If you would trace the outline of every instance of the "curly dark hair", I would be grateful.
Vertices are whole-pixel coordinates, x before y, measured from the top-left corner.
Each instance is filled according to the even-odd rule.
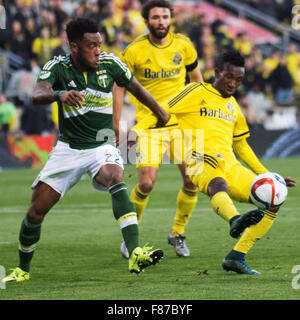
[[[79,18],[69,22],[66,27],[67,39],[68,37],[69,42],[70,42],[83,39],[84,33],[97,33],[98,31],[98,26],[96,22],[92,20],[84,18]]]
[[[170,1],[166,0],[149,0],[143,5],[142,10],[142,17],[146,20],[148,20],[150,10],[155,7],[157,7],[166,8],[170,10],[171,16],[172,18],[174,14],[174,9]]]
[[[229,63],[235,66],[240,67],[244,67],[245,65],[245,60],[244,58],[239,51],[233,50],[228,50],[230,51],[225,51],[216,61],[216,62],[215,66],[222,71],[225,63]]]

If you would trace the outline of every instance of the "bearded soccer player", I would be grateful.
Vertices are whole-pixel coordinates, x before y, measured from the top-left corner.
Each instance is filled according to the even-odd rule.
[[[46,214],[65,194],[68,190],[78,182],[83,174],[88,173],[91,177],[93,186],[97,189],[110,192],[114,217],[119,222],[123,237],[130,252],[129,271],[133,273],[139,273],[145,268],[159,261],[164,253],[160,250],[154,250],[150,247],[140,248],[136,213],[134,206],[130,200],[123,178],[123,162],[118,149],[113,145],[112,140],[101,134],[102,128],[107,133],[109,129],[113,130],[112,117],[113,95],[112,97],[113,83],[123,86],[154,111],[163,123],[168,121],[169,116],[158,104],[154,99],[138,82],[132,75],[126,64],[113,55],[101,52],[100,48],[102,41],[97,24],[87,19],[77,19],[69,23],[66,29],[71,51],[70,55],[56,57],[45,64],[38,78],[37,84],[33,93],[33,103],[48,104],[58,100],[59,110],[59,122],[60,136],[45,166],[37,177],[32,186],[33,190],[32,202],[26,216],[21,225],[19,236],[19,249],[20,265],[2,281],[21,281],[29,279],[30,265],[36,245],[40,238],[41,226]]]
[[[217,61],[215,71],[215,80],[212,85],[204,82],[188,84],[183,90],[163,105],[171,114],[175,114],[183,134],[185,129],[192,130],[192,142],[186,146],[186,155],[187,171],[192,181],[198,188],[202,192],[209,196],[212,209],[220,216],[230,224],[230,235],[234,238],[240,238],[234,247],[223,260],[222,265],[224,269],[234,271],[238,273],[255,275],[260,274],[246,263],[245,256],[258,239],[262,238],[271,227],[277,215],[277,210],[253,210],[241,215],[233,203],[232,199],[242,202],[250,203],[250,186],[256,175],[268,171],[260,162],[246,140],[249,136],[249,130],[245,119],[233,95],[242,82],[245,70],[244,65],[244,58],[236,51],[230,51],[223,54]],[[157,119],[150,115],[132,130],[139,132],[138,128],[145,129],[155,124]],[[295,186],[296,181],[289,177],[285,178],[287,186],[291,187]],[[197,140],[197,133],[202,129],[204,133],[204,139]],[[243,166],[236,158],[235,153],[249,168]]]
[[[203,80],[198,64],[197,53],[189,38],[183,35],[170,32],[171,20],[173,13],[173,8],[169,1],[161,0],[150,0],[143,5],[142,15],[149,30],[148,34],[140,36],[125,49],[121,57],[138,80],[154,97],[160,104],[184,87],[187,73],[191,82],[199,82]],[[178,256],[183,257],[189,256],[190,252],[185,242],[184,229],[197,203],[197,189],[186,174],[186,167],[181,158],[177,160],[174,155],[174,145],[182,143],[181,139],[175,137],[169,138],[169,131],[178,127],[176,117],[172,116],[165,129],[149,129],[153,131],[160,130],[162,141],[155,143],[150,140],[140,141],[137,150],[137,165],[139,181],[132,191],[130,197],[137,210],[138,222],[140,222],[144,210],[149,200],[149,196],[154,186],[159,168],[162,162],[163,156],[167,152],[172,161],[177,164],[183,179],[183,186],[180,190],[177,197],[177,208],[173,226],[168,238],[169,244],[173,245]],[[124,93],[124,88],[116,87],[114,93],[114,109],[114,125],[118,134]],[[135,100],[136,110],[136,119],[138,123],[151,112],[143,103]],[[129,257],[124,241],[121,245],[121,251],[125,259]],[[150,157],[150,148],[157,149],[155,157]]]

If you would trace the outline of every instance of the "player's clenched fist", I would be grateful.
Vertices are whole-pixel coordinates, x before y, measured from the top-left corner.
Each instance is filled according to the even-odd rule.
[[[62,91],[59,96],[59,99],[63,102],[71,106],[77,107],[78,108],[82,108],[82,102],[84,102],[85,101],[83,93],[73,90],[69,91]]]

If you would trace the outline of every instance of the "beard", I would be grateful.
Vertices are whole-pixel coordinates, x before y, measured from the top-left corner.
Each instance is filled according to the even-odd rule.
[[[170,25],[165,29],[161,31],[156,30],[154,27],[149,25],[148,28],[152,36],[158,39],[162,39],[166,37],[169,31],[170,27]]]

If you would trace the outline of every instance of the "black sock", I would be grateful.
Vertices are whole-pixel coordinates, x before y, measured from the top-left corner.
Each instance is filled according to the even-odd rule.
[[[41,223],[37,223],[29,222],[27,217],[25,217],[25,218],[22,222],[19,237],[19,262],[20,260],[19,267],[24,271],[29,272],[30,268],[30,263],[32,259],[36,245],[40,238],[41,228]]]

